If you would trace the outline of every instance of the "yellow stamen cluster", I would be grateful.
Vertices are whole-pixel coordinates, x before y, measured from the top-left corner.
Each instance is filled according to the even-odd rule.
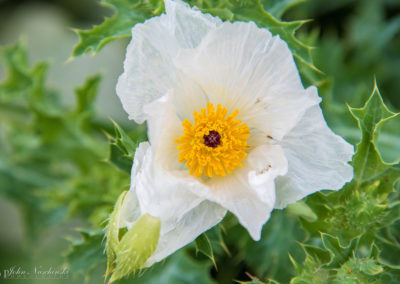
[[[235,169],[242,166],[242,161],[247,155],[245,150],[249,148],[247,141],[249,134],[249,127],[240,121],[235,119],[239,112],[238,110],[227,116],[227,109],[218,104],[216,110],[212,103],[208,103],[206,108],[201,108],[200,113],[194,112],[194,125],[188,120],[183,121],[184,135],[174,141],[180,144],[176,147],[179,151],[179,162],[186,162],[185,165],[190,168],[190,174],[200,178],[202,174],[207,177],[212,177],[215,175],[222,177],[230,173]],[[211,142],[205,141],[207,136],[215,136]]]

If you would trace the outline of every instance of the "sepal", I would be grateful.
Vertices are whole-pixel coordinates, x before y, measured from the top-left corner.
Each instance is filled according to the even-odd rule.
[[[111,283],[123,277],[136,272],[145,267],[146,262],[155,251],[159,240],[161,223],[160,219],[151,216],[147,214],[142,215],[130,229],[126,233],[120,227],[120,214],[123,202],[127,192],[123,192],[120,196],[110,217],[106,232],[107,242],[106,240],[107,265],[106,278],[111,276],[108,283]]]

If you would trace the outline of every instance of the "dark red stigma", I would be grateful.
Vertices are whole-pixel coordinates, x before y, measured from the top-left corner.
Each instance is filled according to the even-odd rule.
[[[208,135],[205,135],[203,136],[204,140],[204,144],[209,147],[215,148],[221,144],[221,137],[219,133],[217,131],[211,130]]]

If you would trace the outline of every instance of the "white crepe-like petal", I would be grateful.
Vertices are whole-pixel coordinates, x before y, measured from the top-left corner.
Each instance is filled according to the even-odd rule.
[[[136,184],[136,177],[140,171],[142,167],[144,157],[146,153],[150,146],[149,142],[140,143],[136,150],[135,154],[134,161],[131,172],[131,184],[130,189],[127,193],[121,208],[120,215],[120,222],[119,227],[129,227],[133,225],[133,223],[137,221],[141,214],[141,212],[138,199],[137,198],[135,190]]]
[[[186,168],[178,160],[178,153],[176,139],[182,135],[182,123],[177,114],[173,101],[174,97],[171,90],[168,94],[160,98],[145,106],[143,110],[148,119],[147,123],[148,127],[148,136],[152,146],[154,154],[154,159],[155,167],[162,171],[172,171],[181,168]]]
[[[351,180],[353,176],[353,168],[348,163],[351,159],[354,152],[353,146],[348,143],[342,138],[331,131],[324,120],[320,107],[318,105],[309,109],[304,115],[301,120],[289,134],[285,136],[281,144],[285,152],[289,165],[288,173],[283,177],[277,178],[277,195],[275,208],[283,208],[288,204],[295,202],[316,191],[324,189],[338,190],[347,182]]]
[[[194,117],[193,113],[195,110],[199,112],[201,108],[206,108],[208,100],[208,96],[206,92],[200,85],[184,74],[180,72],[177,72],[177,78],[176,83],[173,88],[173,92],[171,92],[172,102],[174,104],[176,113],[181,121],[188,120],[194,123]]]
[[[320,98],[312,96],[303,87],[292,55],[286,43],[277,36],[272,36],[270,32],[265,29],[260,29],[253,23],[237,22],[233,23],[226,22],[214,29],[209,31],[199,46],[193,49],[182,50],[174,61],[175,65],[200,85],[205,91],[210,102],[214,104],[220,104],[228,109],[230,113],[237,109],[239,110],[238,119],[242,120],[251,128],[256,128],[278,140],[282,138],[298,121],[306,109],[320,102]]]
[[[165,94],[167,90],[171,87],[175,79],[175,67],[171,62],[181,48],[192,48],[197,46],[208,31],[222,22],[218,18],[203,14],[195,9],[191,9],[189,5],[179,0],[174,1],[170,0],[165,0],[166,13],[158,17],[154,17],[142,24],[137,24],[132,30],[132,40],[128,46],[124,66],[124,73],[120,76],[117,86],[117,93],[121,100],[125,111],[129,114],[129,118],[141,123],[146,119],[142,111],[143,106]]]
[[[148,266],[163,259],[177,250],[193,241],[201,234],[217,224],[221,221],[226,213],[226,209],[212,202],[204,201],[185,215],[177,222],[172,225],[167,223],[167,227],[173,227],[174,229],[167,231],[163,229],[164,223],[162,223],[160,239],[156,251],[147,261],[147,266]]]
[[[149,173],[149,168],[152,164],[149,160],[151,157],[151,148],[149,143],[145,142],[140,144],[135,154],[134,164],[132,168],[132,179],[131,188],[127,194],[122,205],[120,217],[120,227],[130,227],[138,220],[141,215],[146,213],[161,219],[161,227],[159,241],[155,252],[147,261],[147,267],[163,259],[177,250],[191,242],[204,232],[220,222],[226,213],[226,209],[212,202],[206,201],[192,194],[187,187],[188,195],[176,190],[178,185],[157,176],[149,177],[150,181],[146,177]],[[143,180],[147,180],[144,183],[149,185],[148,191],[143,194]],[[184,212],[180,211],[183,208],[176,208],[176,206],[188,206],[189,209]],[[183,197],[188,204],[185,204],[180,202]],[[195,197],[190,205],[191,198],[187,196]],[[152,204],[148,203],[150,197]],[[165,202],[163,205],[158,201]],[[152,206],[156,210],[151,210]],[[171,197],[166,198],[167,194]],[[153,184],[147,184],[153,181]]]
[[[287,169],[287,163],[283,151],[279,145],[264,145],[258,147],[251,152],[245,160],[242,168],[236,170],[231,174],[223,178],[211,179],[206,183],[207,187],[193,192],[194,193],[218,204],[235,214],[239,221],[248,231],[254,240],[259,240],[262,227],[269,218],[275,202],[275,186],[274,181],[275,177],[286,173]]]
[[[132,188],[127,193],[125,197],[122,205],[120,211],[119,228],[123,228],[126,227],[130,228],[139,218],[141,214],[139,203],[135,192]]]
[[[178,156],[175,139],[182,135],[182,126],[176,112],[174,101],[174,95],[172,92],[146,106],[144,110],[148,118],[149,136],[155,156],[153,167],[157,168],[171,179],[182,182],[181,193],[190,194],[184,191],[184,187],[201,200],[206,199],[219,204],[236,215],[243,226],[245,226],[254,239],[259,239],[262,227],[269,217],[275,201],[275,189],[274,178],[280,175],[284,175],[287,171],[287,162],[281,146],[266,144],[253,148],[244,162],[242,168],[236,170],[231,174],[225,177],[201,181],[189,174],[188,169],[177,162]],[[157,203],[153,201],[153,206],[158,207]],[[153,191],[148,185],[147,191]]]
[[[160,218],[163,224],[163,230],[167,231],[173,229],[174,224],[177,222],[186,214],[201,203],[204,199],[192,193],[202,185],[200,183],[177,178],[168,172],[158,167],[158,163],[154,159],[152,148],[148,148],[143,160],[143,167],[133,179],[136,179],[135,186],[135,190],[140,208],[142,214],[148,214],[156,218]]]

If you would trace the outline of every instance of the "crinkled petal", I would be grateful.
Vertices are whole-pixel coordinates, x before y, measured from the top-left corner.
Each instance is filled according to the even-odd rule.
[[[163,224],[163,230],[169,230],[173,228],[174,224],[180,220],[185,214],[200,204],[204,199],[191,192],[202,186],[199,183],[177,178],[167,171],[157,167],[158,164],[152,152],[152,148],[148,148],[143,159],[143,167],[138,171],[137,175],[131,178],[136,180],[134,184],[137,197],[140,208],[141,214],[147,214],[161,219]],[[173,227],[168,228],[167,224]]]
[[[348,143],[342,138],[331,131],[324,120],[320,107],[318,105],[309,109],[291,132],[285,137],[281,143],[288,161],[289,166],[287,175],[277,178],[277,184],[275,208],[283,208],[287,205],[301,199],[314,192],[324,189],[338,190],[347,182],[351,180],[353,176],[353,169],[348,163],[352,158],[354,151],[353,146]]]
[[[148,119],[147,123],[148,127],[148,136],[151,143],[154,154],[154,159],[155,167],[160,168],[160,170],[166,170],[170,171],[175,169],[184,168],[182,164],[178,162],[178,153],[176,139],[182,135],[182,123],[177,114],[175,105],[173,103],[173,94],[171,90],[168,94],[145,106],[143,110]]]
[[[121,208],[120,219],[120,227],[129,227],[133,225],[141,215],[139,203],[134,189],[136,185],[135,181],[139,171],[141,170],[144,157],[146,153],[150,146],[151,145],[147,142],[140,143],[135,152],[134,162],[131,171],[131,186],[125,197]]]
[[[177,76],[176,83],[173,88],[173,91],[171,91],[171,96],[172,102],[175,108],[176,113],[180,121],[188,120],[194,123],[194,116],[193,112],[198,111],[202,108],[204,108],[207,106],[208,98],[207,94],[203,88],[197,83],[189,77],[182,73],[178,71]]]
[[[145,142],[140,144],[135,154],[134,164],[132,168],[131,185],[130,191],[134,191],[136,196],[131,196],[131,192],[127,196],[127,203],[138,204],[140,209],[130,209],[129,205],[125,206],[125,201],[122,209],[123,215],[131,223],[136,220],[132,217],[140,214],[149,214],[154,217],[161,218],[162,221],[168,220],[168,224],[172,225],[179,220],[188,212],[201,203],[204,199],[191,192],[204,186],[196,181],[179,178],[173,175],[163,167],[164,163],[160,160],[165,156],[154,154],[156,148],[161,153],[165,153],[162,146],[156,147],[159,143],[150,144]],[[157,126],[150,120],[149,125],[151,130],[158,130]],[[153,104],[157,110],[157,103],[163,105],[162,98]],[[164,121],[169,118],[160,116],[158,121]],[[175,155],[172,159],[177,160]],[[151,133],[150,131],[150,137],[154,137]],[[164,129],[168,130],[165,126]]]
[[[279,145],[264,145],[256,148],[249,154],[242,168],[235,170],[232,174],[225,177],[211,180],[207,183],[208,188],[193,192],[211,201],[216,202],[236,215],[239,221],[248,231],[254,240],[260,240],[262,226],[269,218],[275,202],[275,187],[274,180],[277,176],[284,175],[287,170],[287,163],[283,151]]]
[[[121,217],[120,221],[121,227],[125,226],[130,227],[138,220],[141,215],[147,213],[153,216],[161,219],[161,228],[159,242],[154,253],[147,262],[147,267],[163,259],[177,250],[193,241],[202,233],[219,223],[226,213],[226,209],[213,202],[206,201],[191,193],[190,188],[190,184],[183,184],[182,180],[178,182],[173,177],[166,179],[162,178],[163,174],[159,171],[151,172],[152,165],[151,160],[152,156],[151,152],[151,148],[148,141],[140,144],[135,154],[135,160],[132,169],[132,180],[131,187],[124,200],[121,210]]]
[[[194,49],[182,50],[174,60],[174,64],[186,74],[198,83],[206,92],[210,103],[223,105],[230,112],[239,109],[238,117],[252,128],[260,129],[266,134],[278,140],[291,130],[301,117],[306,109],[320,102],[320,98],[313,95],[303,88],[293,57],[286,43],[277,36],[272,36],[270,32],[265,29],[260,29],[253,23],[237,22],[233,23],[226,22],[212,30],[204,37],[200,45]]]
[[[163,259],[177,250],[193,241],[201,234],[217,224],[221,221],[226,213],[226,210],[220,206],[212,202],[204,201],[183,216],[179,221],[174,223],[173,225],[167,224],[166,227],[174,229],[168,230],[164,229],[166,223],[162,223],[161,228],[161,232],[159,242],[155,252],[147,262],[147,267]]]
[[[171,62],[181,48],[192,48],[197,46],[208,31],[216,27],[221,22],[218,18],[203,14],[198,10],[190,8],[188,4],[178,0],[177,1],[165,0],[166,13],[158,17],[154,17],[142,24],[137,24],[132,30],[132,40],[128,46],[124,66],[124,71],[118,80],[117,89],[117,93],[121,100],[122,104],[130,119],[134,119],[137,123],[142,123],[146,118],[143,113],[143,106],[164,95],[168,89],[172,86],[176,76],[175,71],[175,67]]]
[[[123,228],[124,227],[131,227],[138,219],[141,215],[139,203],[137,199],[136,192],[135,194],[134,190],[129,190],[126,195],[123,202],[120,213],[120,218],[119,227]]]
[[[237,169],[231,174],[225,177],[202,181],[190,175],[188,169],[178,162],[178,151],[174,140],[182,134],[182,127],[181,122],[177,116],[175,105],[173,103],[174,95],[171,91],[169,94],[146,106],[144,111],[148,117],[149,135],[155,157],[153,167],[157,168],[171,179],[179,180],[182,184],[182,193],[184,188],[202,200],[206,199],[219,204],[234,213],[238,218],[242,225],[246,227],[254,239],[259,239],[262,226],[268,219],[275,201],[275,187],[274,180],[277,176],[285,174],[287,170],[287,162],[282,149],[279,145],[264,144],[253,148],[244,162],[242,168]]]

